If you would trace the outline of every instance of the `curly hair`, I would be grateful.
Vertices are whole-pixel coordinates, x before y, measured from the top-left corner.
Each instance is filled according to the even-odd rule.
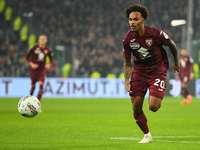
[[[129,18],[129,14],[132,12],[140,12],[143,18],[146,20],[149,14],[147,8],[141,5],[136,4],[132,4],[134,5],[131,5],[125,9],[125,14],[127,18]]]

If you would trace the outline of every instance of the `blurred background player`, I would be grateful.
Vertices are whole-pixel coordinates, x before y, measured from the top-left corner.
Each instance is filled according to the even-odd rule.
[[[144,138],[138,143],[150,143],[153,139],[150,133],[147,123],[147,119],[143,111],[143,106],[144,98],[148,88],[149,88],[149,109],[155,113],[161,106],[162,99],[163,99],[166,87],[166,76],[169,64],[166,51],[162,45],[168,46],[171,52],[174,59],[174,64],[173,68],[175,73],[179,71],[179,67],[177,49],[175,44],[167,34],[163,31],[157,28],[149,26],[144,26],[144,22],[145,22],[148,16],[148,11],[146,7],[139,5],[131,5],[125,9],[125,15],[129,20],[129,24],[131,28],[127,33],[124,38],[123,43],[124,65],[123,65],[125,80],[125,86],[126,90],[129,94],[132,102],[132,106],[134,113],[134,117],[136,122],[144,134]],[[131,60],[131,55],[135,56],[134,57],[134,67],[133,71],[132,71]],[[131,80],[130,82],[129,80],[131,73],[132,72]]]
[[[181,87],[183,92],[184,100],[180,102],[181,105],[186,104],[192,103],[191,102],[193,97],[189,94],[189,91],[187,85],[188,81],[193,79],[194,74],[193,65],[193,59],[189,56],[187,54],[187,50],[185,49],[181,49],[181,56],[179,60],[180,66],[180,70],[179,74],[178,74],[176,79],[179,80],[180,78],[181,82]]]
[[[52,62],[53,61],[51,49],[50,48],[46,46],[47,40],[47,39],[46,35],[42,34],[44,35],[40,35],[38,40],[39,44],[33,47],[26,53],[25,57],[28,62],[29,62],[30,66],[30,70],[31,86],[30,95],[33,95],[35,89],[35,85],[38,80],[39,84],[39,91],[37,97],[40,101],[43,93],[43,86],[45,79],[46,73],[46,69],[49,69]],[[50,63],[48,64],[46,64],[46,56],[49,56],[50,60]]]

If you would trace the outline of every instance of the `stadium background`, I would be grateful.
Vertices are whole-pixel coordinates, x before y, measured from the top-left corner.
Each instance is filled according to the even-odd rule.
[[[47,74],[48,77],[81,78],[90,78],[93,72],[98,71],[103,79],[111,74],[118,78],[123,71],[122,64],[123,64],[122,45],[122,41],[126,32],[130,29],[127,18],[125,18],[124,9],[129,5],[134,3],[141,4],[147,7],[149,11],[149,16],[145,24],[159,28],[165,31],[175,42],[179,51],[182,48],[186,48],[188,22],[189,4],[187,0],[167,0],[169,1],[159,0],[150,1],[146,0],[137,0],[133,1],[125,0],[111,0],[107,1],[97,0],[59,0],[55,1],[51,0],[45,0],[41,1],[37,0],[32,1],[20,0],[1,0],[0,19],[0,77],[29,77],[29,64],[25,61],[24,56],[28,49],[32,46],[37,43],[37,39],[40,34],[46,34],[48,38],[48,45],[52,50],[54,54],[54,62],[50,70]],[[190,53],[194,60],[195,64],[195,79],[199,78],[200,48],[200,32],[199,28],[200,18],[200,0],[193,0],[192,11],[192,28],[190,29],[192,37]],[[174,79],[173,68],[172,69],[173,61],[172,57],[169,52],[168,55],[170,64],[167,79]],[[181,26],[172,27],[170,23],[176,19],[185,19],[187,23]]]

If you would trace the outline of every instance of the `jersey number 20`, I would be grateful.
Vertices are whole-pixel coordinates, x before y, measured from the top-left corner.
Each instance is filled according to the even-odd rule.
[[[163,80],[161,80],[157,78],[157,79],[154,80],[157,81],[153,84],[156,86],[160,86],[160,88],[164,89],[165,87],[165,81]]]

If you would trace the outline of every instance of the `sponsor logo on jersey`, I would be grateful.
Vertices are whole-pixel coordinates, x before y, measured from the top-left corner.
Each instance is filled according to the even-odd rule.
[[[140,44],[138,43],[130,43],[131,50],[132,49],[136,49],[140,48]]]
[[[41,52],[40,48],[38,48],[33,52],[36,54],[42,53]]]
[[[146,39],[145,41],[147,46],[150,47],[152,46],[153,40],[151,39]]]

